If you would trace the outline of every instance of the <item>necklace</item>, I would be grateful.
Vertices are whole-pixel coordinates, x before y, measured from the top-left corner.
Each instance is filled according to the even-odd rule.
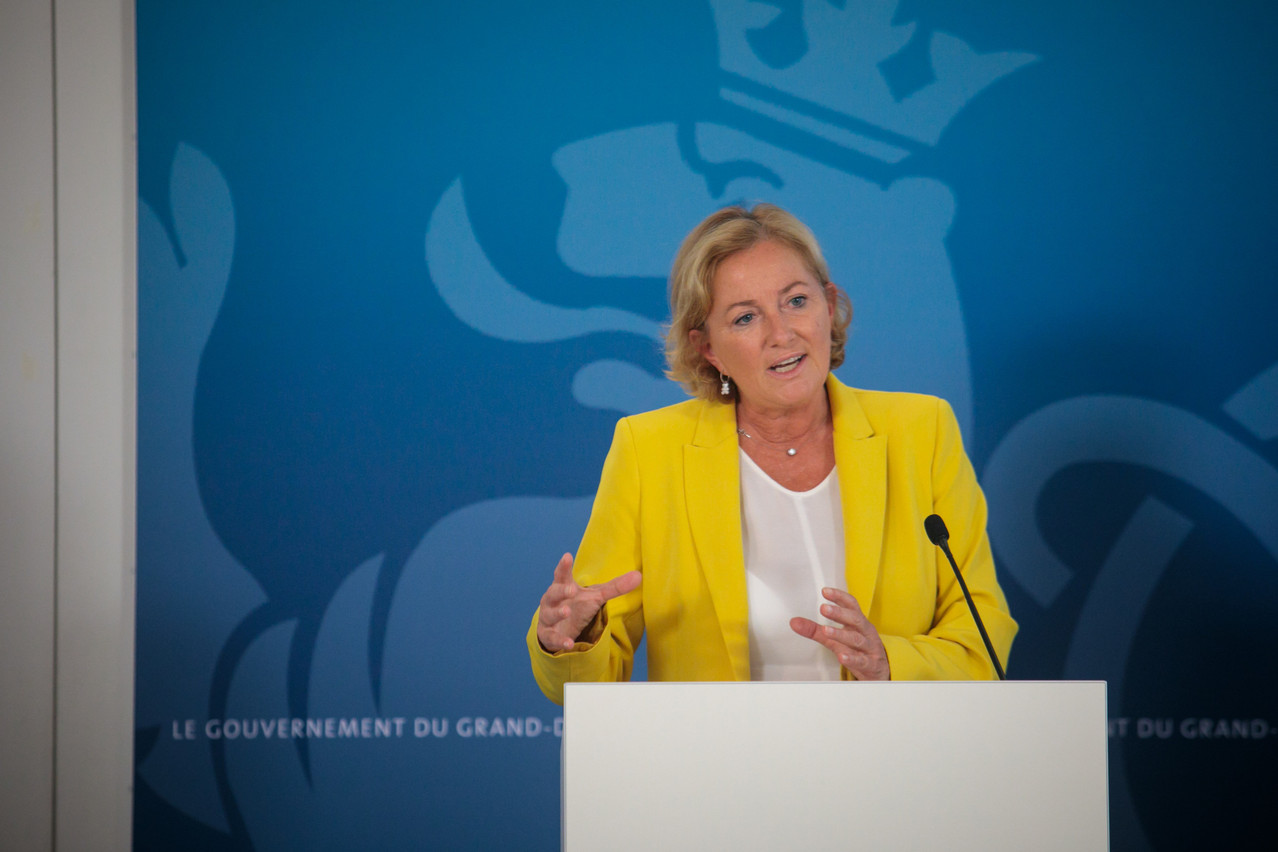
[[[754,440],[754,438],[742,428],[738,427],[737,432],[741,435],[749,439]],[[785,450],[786,455],[792,457],[797,454],[797,448],[791,447]]]

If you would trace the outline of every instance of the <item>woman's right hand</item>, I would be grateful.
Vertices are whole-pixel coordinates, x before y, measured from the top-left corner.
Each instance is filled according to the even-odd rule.
[[[626,573],[610,581],[592,586],[579,586],[572,576],[573,557],[565,553],[556,567],[552,583],[542,597],[538,615],[537,636],[542,648],[552,653],[573,648],[578,638],[608,600],[628,593],[639,587],[643,575],[637,570]]]

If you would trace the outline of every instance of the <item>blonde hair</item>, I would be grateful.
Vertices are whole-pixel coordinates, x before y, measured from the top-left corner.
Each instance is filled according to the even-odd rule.
[[[831,331],[830,368],[835,368],[843,363],[852,310],[850,302],[843,291],[831,285],[827,264],[812,232],[792,214],[772,204],[760,203],[749,209],[739,206],[726,207],[712,214],[695,227],[683,241],[674,261],[669,282],[671,320],[666,336],[667,377],[680,383],[693,396],[725,402],[736,400],[735,387],[730,395],[720,394],[720,373],[692,343],[690,331],[703,330],[713,303],[712,283],[719,266],[729,257],[763,242],[775,242],[790,248],[818,281],[827,300],[834,292],[835,310]]]

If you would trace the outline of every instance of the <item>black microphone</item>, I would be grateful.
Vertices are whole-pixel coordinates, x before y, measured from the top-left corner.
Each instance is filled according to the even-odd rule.
[[[973,600],[948,545],[949,533],[943,520],[938,514],[933,514],[924,519],[925,531],[932,544],[941,548],[951,565],[962,591],[967,604],[973,616],[986,649],[996,671],[999,680],[1005,680],[1005,675]]]

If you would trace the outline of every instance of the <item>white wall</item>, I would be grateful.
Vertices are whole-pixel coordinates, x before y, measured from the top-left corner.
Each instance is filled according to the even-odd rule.
[[[24,850],[49,849],[52,837],[54,664],[54,517],[55,483],[53,109],[52,15],[49,0],[13,0],[0,4],[0,232],[0,835],[9,849]]]
[[[135,149],[133,6],[124,0],[8,0],[0,5],[0,290],[0,835],[6,850],[125,850],[130,846],[132,756],[135,398]]]

